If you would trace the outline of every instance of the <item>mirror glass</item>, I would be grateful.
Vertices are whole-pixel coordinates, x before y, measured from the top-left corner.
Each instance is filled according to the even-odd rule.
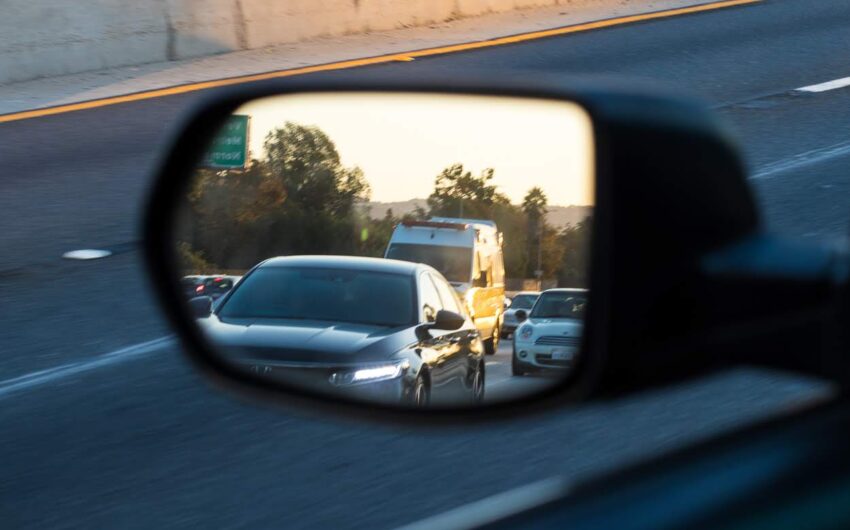
[[[187,304],[216,352],[232,365],[289,386],[296,386],[340,398],[414,407],[466,407],[514,399],[558,383],[580,355],[595,185],[592,121],[584,109],[570,102],[487,96],[360,92],[288,95],[258,99],[240,107],[216,134],[196,170],[175,224],[176,273],[180,276]]]

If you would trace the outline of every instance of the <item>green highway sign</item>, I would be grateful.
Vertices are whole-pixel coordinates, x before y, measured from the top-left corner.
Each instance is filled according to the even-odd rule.
[[[250,117],[243,115],[231,115],[214,139],[204,161],[203,166],[214,168],[244,168],[247,162],[248,150]]]

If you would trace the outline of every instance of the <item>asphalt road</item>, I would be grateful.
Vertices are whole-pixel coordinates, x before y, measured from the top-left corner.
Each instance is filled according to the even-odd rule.
[[[133,246],[150,171],[182,112],[198,93],[0,125],[0,379],[0,450],[3,472],[0,482],[0,519],[4,528],[165,527],[385,528],[401,524],[557,474],[580,479],[792,407],[824,390],[823,385],[773,374],[737,372],[606,405],[597,405],[478,428],[411,429],[297,415],[241,401],[212,387],[193,372],[171,341],[135,346],[168,334]],[[550,73],[630,76],[694,94],[715,105],[741,143],[768,226],[782,233],[825,240],[846,234],[850,218],[850,139],[850,88],[799,96],[792,89],[850,75],[850,6],[842,0],[772,0],[762,4],[330,75],[371,75],[385,69],[419,78],[489,68],[504,76]],[[124,252],[97,262],[67,262],[58,257],[68,249],[113,247]]]

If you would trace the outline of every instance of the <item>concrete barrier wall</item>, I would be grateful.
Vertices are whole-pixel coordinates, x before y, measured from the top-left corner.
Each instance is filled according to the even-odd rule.
[[[2,0],[0,16],[0,83],[4,83],[123,66],[182,59],[301,41],[311,38],[387,30],[434,23],[457,18],[530,7],[574,4],[573,0],[75,0]],[[603,0],[579,0],[590,3]]]

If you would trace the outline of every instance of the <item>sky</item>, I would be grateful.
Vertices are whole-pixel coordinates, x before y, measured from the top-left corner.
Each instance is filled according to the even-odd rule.
[[[277,96],[253,101],[241,107],[236,113],[251,116],[249,147],[253,158],[263,158],[263,140],[269,131],[289,121],[320,127],[335,143],[345,166],[359,166],[370,184],[372,201],[391,202],[427,197],[433,191],[435,178],[442,169],[454,163],[461,163],[476,175],[489,166],[495,169],[493,183],[517,205],[530,187],[539,186],[546,192],[550,205],[593,205],[593,146],[591,119],[581,107],[568,102],[502,97],[454,95],[365,93],[326,93]]]

